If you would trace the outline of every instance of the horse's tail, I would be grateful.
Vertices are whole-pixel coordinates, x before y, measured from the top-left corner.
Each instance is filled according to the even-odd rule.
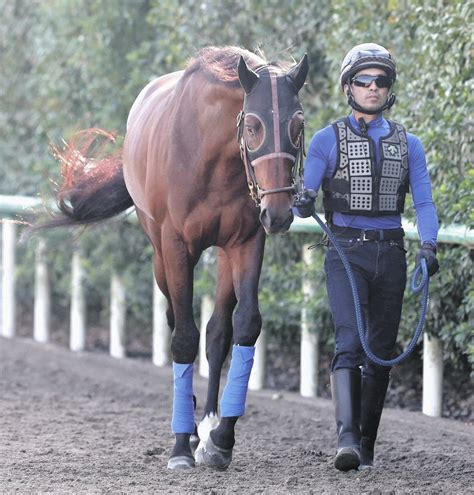
[[[93,128],[78,132],[63,148],[53,147],[53,154],[60,163],[63,182],[57,193],[57,205],[60,213],[54,213],[52,220],[37,226],[41,228],[48,228],[62,226],[83,225],[98,222],[114,216],[132,206],[133,201],[125,185],[123,169],[122,149],[111,153],[106,152],[111,143],[115,143],[115,136],[101,129]]]

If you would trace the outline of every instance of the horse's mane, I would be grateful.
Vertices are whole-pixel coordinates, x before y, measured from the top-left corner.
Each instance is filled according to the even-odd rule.
[[[259,50],[259,53],[254,53],[236,46],[224,46],[222,47],[212,46],[201,49],[195,57],[189,60],[185,72],[185,76],[189,75],[197,71],[201,71],[217,82],[235,86],[239,86],[237,68],[240,57],[243,56],[249,68],[255,70],[262,66],[267,65],[284,68],[288,65],[283,62],[268,62],[265,57],[263,51]]]

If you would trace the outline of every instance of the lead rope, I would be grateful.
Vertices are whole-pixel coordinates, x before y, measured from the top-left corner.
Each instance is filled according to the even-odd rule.
[[[413,351],[422,332],[426,317],[429,295],[429,279],[426,261],[423,257],[420,263],[416,266],[411,285],[412,292],[415,294],[422,291],[421,308],[421,312],[417,327],[413,336],[405,351],[395,358],[388,360],[382,359],[374,355],[370,349],[367,341],[357,288],[354,276],[348,260],[345,254],[338,244],[333,233],[315,213],[313,217],[326,234],[338,253],[348,276],[354,302],[357,326],[359,336],[362,347],[365,353],[370,360],[379,366],[390,367],[397,365],[407,358]],[[419,283],[417,282],[421,274],[421,279]]]

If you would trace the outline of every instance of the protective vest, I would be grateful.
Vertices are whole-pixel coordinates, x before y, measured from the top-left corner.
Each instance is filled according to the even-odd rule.
[[[388,135],[379,140],[380,154],[379,163],[376,159],[375,144],[371,139],[358,134],[352,127],[348,118],[344,118],[332,123],[337,138],[338,156],[335,171],[332,177],[323,179],[322,189],[324,193],[323,202],[325,211],[368,216],[378,216],[400,214],[404,211],[405,196],[409,189],[407,136],[404,126],[388,120],[390,131]]]

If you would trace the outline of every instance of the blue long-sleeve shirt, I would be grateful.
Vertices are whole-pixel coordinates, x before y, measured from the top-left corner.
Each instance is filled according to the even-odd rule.
[[[436,209],[432,197],[431,187],[424,150],[420,140],[414,135],[407,132],[408,154],[409,182],[416,214],[418,232],[422,243],[427,242],[436,245],[439,224]],[[336,135],[332,125],[330,125],[315,133],[310,143],[305,164],[304,180],[306,189],[319,190],[324,177],[332,177],[335,171],[337,160],[337,144]],[[375,217],[345,214],[334,212],[333,217],[333,223],[338,226],[369,230],[374,229],[392,229],[401,227],[401,218],[399,214]],[[367,124],[368,137],[374,141],[378,162],[380,153],[379,146],[380,138],[388,135],[390,131],[389,123],[379,114],[375,119]],[[360,133],[360,126],[352,114],[348,117],[354,129]]]

